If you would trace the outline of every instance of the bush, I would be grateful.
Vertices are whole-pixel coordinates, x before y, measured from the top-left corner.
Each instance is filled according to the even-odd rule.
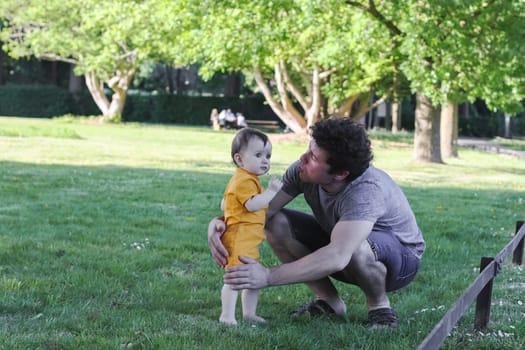
[[[70,112],[70,102],[71,96],[67,90],[51,85],[5,85],[0,87],[0,115],[11,116],[42,117],[50,117],[58,115],[62,115]]]
[[[248,119],[279,120],[270,107],[266,105],[263,97],[259,96],[253,96],[241,98],[232,98],[208,96],[194,96],[172,95],[163,94],[159,95],[149,94],[132,94],[128,96],[122,117],[124,121],[134,121],[160,123],[170,123],[196,125],[208,125],[211,111],[215,107],[218,111],[228,108],[235,112],[241,112]]]
[[[248,118],[254,119],[273,120],[279,120],[269,106],[265,104],[264,98],[258,95],[242,98],[230,98],[210,96],[195,96],[141,93],[130,93],[127,97],[122,116],[123,121],[163,123],[198,125],[208,125],[210,114],[213,108],[221,109],[230,108],[235,112],[241,112]],[[65,89],[51,85],[22,85],[8,84],[0,87],[0,115],[11,116],[42,117],[51,117],[69,114],[85,116],[90,115],[100,115],[100,111],[87,90],[77,94],[72,94]]]

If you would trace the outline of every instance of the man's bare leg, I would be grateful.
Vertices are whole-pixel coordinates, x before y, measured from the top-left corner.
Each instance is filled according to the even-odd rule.
[[[356,284],[365,294],[369,311],[382,308],[390,308],[390,303],[386,291],[386,280],[387,270],[384,264],[375,260],[375,256],[369,243],[365,240],[358,250],[354,253],[350,262],[343,272],[349,283]]]
[[[276,213],[266,225],[266,233],[267,241],[278,258],[285,263],[297,260],[311,253],[304,245],[293,237],[288,221],[285,215],[281,213]],[[346,306],[344,302],[340,297],[337,290],[329,278],[324,278],[319,280],[306,283],[319,299],[326,301],[338,315],[346,315]]]

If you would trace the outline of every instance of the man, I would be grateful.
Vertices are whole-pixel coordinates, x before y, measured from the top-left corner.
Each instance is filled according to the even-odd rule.
[[[348,118],[332,118],[319,121],[312,128],[312,138],[307,152],[296,162],[289,167],[283,178],[283,187],[270,203],[267,213],[266,232],[268,242],[283,265],[267,268],[248,258],[240,258],[245,264],[226,269],[224,282],[237,289],[259,288],[305,282],[316,295],[316,299],[296,310],[296,314],[316,315],[325,313],[346,314],[346,306],[329,277],[358,286],[364,292],[368,307],[368,321],[371,327],[398,325],[398,317],[395,311],[391,308],[387,293],[402,288],[413,280],[419,268],[420,259],[425,249],[425,243],[407,199],[401,190],[387,174],[370,164],[373,157],[369,140],[363,127]],[[208,230],[208,241],[214,258],[219,265],[223,266],[228,253],[220,242],[220,236],[224,230],[224,222],[217,218],[211,221]],[[302,193],[314,215],[283,208],[286,204]]]

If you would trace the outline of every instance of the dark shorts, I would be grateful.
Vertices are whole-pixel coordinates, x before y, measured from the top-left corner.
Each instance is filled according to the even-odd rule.
[[[420,260],[409,248],[401,243],[392,233],[372,231],[367,240],[375,255],[376,261],[382,262],[387,268],[386,291],[395,291],[405,286],[413,280],[419,268]],[[314,251],[326,245],[330,242],[330,234],[324,231],[313,216],[302,212],[288,209],[282,209],[282,213],[286,216],[295,237],[312,251]],[[345,282],[349,282],[342,273],[338,272],[330,276],[336,279]]]

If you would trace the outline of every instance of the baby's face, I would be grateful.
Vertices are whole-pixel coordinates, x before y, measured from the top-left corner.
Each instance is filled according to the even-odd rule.
[[[249,141],[247,145],[239,154],[238,160],[236,160],[238,166],[249,172],[258,176],[262,175],[266,173],[270,170],[270,162],[272,150],[272,144],[268,141],[265,146],[262,140],[257,137],[252,137]]]

